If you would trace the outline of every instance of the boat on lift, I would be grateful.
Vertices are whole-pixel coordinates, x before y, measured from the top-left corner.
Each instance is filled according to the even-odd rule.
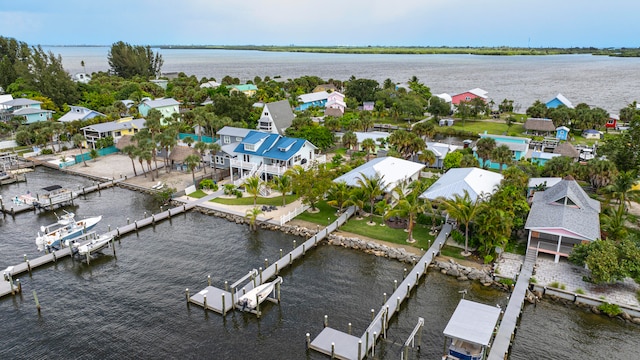
[[[263,284],[256,287],[250,290],[243,295],[238,298],[236,305],[240,307],[243,311],[256,309],[256,307],[268,298],[268,297],[274,290],[275,285],[282,282],[282,278],[278,276],[274,281]]]
[[[75,238],[92,229],[98,222],[102,220],[102,216],[91,217],[76,221],[74,213],[65,211],[65,215],[59,216],[57,222],[46,226],[42,226],[35,241],[39,251],[46,249],[58,249],[65,245],[63,241]]]
[[[95,232],[91,232],[82,236],[78,239],[72,239],[68,242],[72,242],[75,250],[79,256],[86,256],[98,252],[108,246],[113,239],[115,235],[102,234],[104,235],[99,235]],[[88,242],[78,242],[82,239],[86,239],[91,240]]]

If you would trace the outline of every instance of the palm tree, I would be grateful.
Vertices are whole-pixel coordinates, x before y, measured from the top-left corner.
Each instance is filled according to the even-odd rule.
[[[472,200],[467,190],[464,190],[464,195],[455,194],[453,198],[449,199],[442,199],[442,205],[447,213],[459,223],[465,225],[465,249],[463,255],[466,256],[470,255],[468,248],[468,231],[470,222],[474,220],[480,209],[480,201],[479,197],[476,201]]]
[[[160,135],[158,140],[161,148],[164,150],[164,165],[167,173],[171,172],[171,167],[169,164],[169,155],[171,148],[177,145],[177,138],[178,130],[174,127],[169,126]]]
[[[605,238],[618,242],[627,237],[628,231],[626,223],[628,216],[625,210],[625,205],[621,203],[617,207],[609,206],[605,208],[600,217],[602,227],[602,231]]]
[[[332,185],[327,192],[327,204],[330,206],[338,207],[340,213],[342,212],[344,205],[348,198],[350,193],[349,187],[344,180],[337,182],[333,182]]]
[[[361,149],[365,151],[366,152],[366,156],[367,162],[369,161],[370,153],[374,151],[376,149],[376,145],[375,140],[371,139],[372,138],[367,138],[362,141],[361,145]]]
[[[360,173],[360,177],[358,177],[356,182],[357,186],[363,190],[365,197],[369,200],[370,208],[370,216],[369,223],[373,223],[374,203],[375,198],[383,194],[385,185],[384,180],[383,181],[384,175],[380,176],[376,174],[371,176],[368,176],[363,173]]]
[[[254,208],[248,209],[246,211],[245,217],[249,220],[249,224],[250,230],[254,231],[257,230],[257,217],[264,212],[258,207],[256,206],[252,207]]]
[[[411,191],[405,194],[405,190],[404,187],[397,187],[394,191],[401,196],[396,206],[387,213],[388,217],[394,216],[408,219],[407,224],[408,237],[407,242],[412,243],[416,242],[413,236],[414,221],[420,213],[424,213],[431,206],[430,202],[425,199],[419,198],[423,191],[423,187],[419,186],[410,186]]]
[[[132,144],[129,144],[122,149],[122,152],[128,156],[131,160],[134,172],[134,176],[137,176],[137,171],[136,171],[134,159],[136,155],[136,146]]]
[[[192,179],[195,185],[195,170],[198,166],[199,165],[201,160],[200,156],[195,154],[191,154],[186,157],[184,161],[187,166],[187,168],[191,171],[192,175]]]
[[[355,206],[358,217],[360,216],[360,211],[362,210],[367,199],[366,195],[362,188],[352,188],[347,199],[344,201],[343,206]]]
[[[488,137],[484,137],[477,141],[476,146],[476,150],[478,157],[482,159],[482,167],[485,168],[489,167],[487,163],[491,156],[493,150],[496,146],[496,142],[495,139]]]
[[[144,157],[143,152],[144,154],[144,150],[141,148],[136,147],[135,150],[134,154],[137,158],[139,162],[145,178],[147,177],[147,175],[143,165]]]
[[[503,165],[510,165],[513,159],[513,154],[507,145],[503,144],[502,145],[495,147],[492,151],[490,156],[491,160],[499,163],[499,169],[501,173],[503,169]]]
[[[293,187],[292,178],[288,174],[283,174],[282,176],[274,178],[272,187],[282,194],[282,205],[285,206],[286,204],[286,197],[287,193],[291,192]]]
[[[423,150],[418,156],[418,160],[426,164],[430,167],[436,162],[436,157],[434,153],[430,150]]]
[[[221,150],[221,147],[219,143],[215,142],[208,144],[208,148],[211,154],[212,161],[214,166],[213,169],[214,175],[217,180],[217,166],[216,157],[217,153]]]
[[[357,145],[357,138],[355,134],[351,131],[348,131],[343,134],[342,139],[343,146],[344,146],[349,150],[353,148]]]
[[[201,141],[200,141],[195,144],[194,148],[200,153],[201,161],[203,161],[203,158],[206,151],[209,147],[208,144],[205,143]],[[204,173],[206,176],[206,163],[204,167],[203,165]]]
[[[608,186],[617,175],[617,170],[615,164],[611,161],[607,160],[595,159],[589,161],[587,165],[589,175],[588,175],[591,186],[597,190],[599,188]]]
[[[633,189],[634,185],[638,182],[636,172],[631,170],[629,171],[623,171],[618,174],[612,183],[603,188],[604,191],[609,202],[615,199],[618,204],[623,204],[628,205],[631,201],[640,202],[640,190]]]
[[[411,129],[411,131],[422,138],[426,141],[428,138],[432,137],[435,132],[434,126],[433,122],[429,121],[423,121],[415,124]]]
[[[262,182],[258,176],[253,176],[246,178],[243,184],[244,187],[246,192],[253,196],[254,203],[253,205],[255,206],[257,202],[257,196],[259,195],[260,191],[260,187]]]
[[[85,140],[84,136],[82,134],[78,133],[74,135],[73,134],[72,140],[75,146],[79,148],[80,150],[80,154],[84,164],[84,166],[87,166],[85,157],[84,157],[82,144]]]

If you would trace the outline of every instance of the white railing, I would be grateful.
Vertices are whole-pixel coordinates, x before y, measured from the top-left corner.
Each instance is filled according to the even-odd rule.
[[[305,205],[303,205],[299,207],[280,217],[280,224],[281,226],[285,224],[289,221],[296,217],[298,215],[307,210],[311,206]]]

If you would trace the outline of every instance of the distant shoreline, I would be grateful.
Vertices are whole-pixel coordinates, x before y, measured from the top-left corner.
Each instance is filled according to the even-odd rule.
[[[190,50],[247,50],[271,52],[287,52],[341,54],[380,54],[391,55],[395,54],[402,55],[476,55],[499,56],[533,56],[556,55],[596,55],[618,57],[640,57],[640,48],[598,48],[592,47],[570,48],[558,48],[554,47],[544,48],[498,47],[451,47],[391,46],[280,46],[254,45],[151,45],[152,48]],[[109,45],[45,45],[51,47],[109,47]]]

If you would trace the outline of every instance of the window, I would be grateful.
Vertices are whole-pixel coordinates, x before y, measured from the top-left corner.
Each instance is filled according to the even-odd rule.
[[[255,145],[253,144],[244,144],[244,149],[247,151],[255,151]]]
[[[301,155],[296,155],[294,158],[294,162],[299,162],[301,159]]]
[[[221,156],[216,155],[215,158],[215,163],[220,165],[224,165],[225,163],[224,158],[225,157]]]
[[[246,154],[243,154],[243,161],[248,162],[250,161],[250,155]]]
[[[229,144],[230,142],[230,136],[224,136],[223,139],[223,143],[225,144]]]
[[[236,142],[240,142],[244,139],[241,137],[236,137],[235,140],[236,138]]]

